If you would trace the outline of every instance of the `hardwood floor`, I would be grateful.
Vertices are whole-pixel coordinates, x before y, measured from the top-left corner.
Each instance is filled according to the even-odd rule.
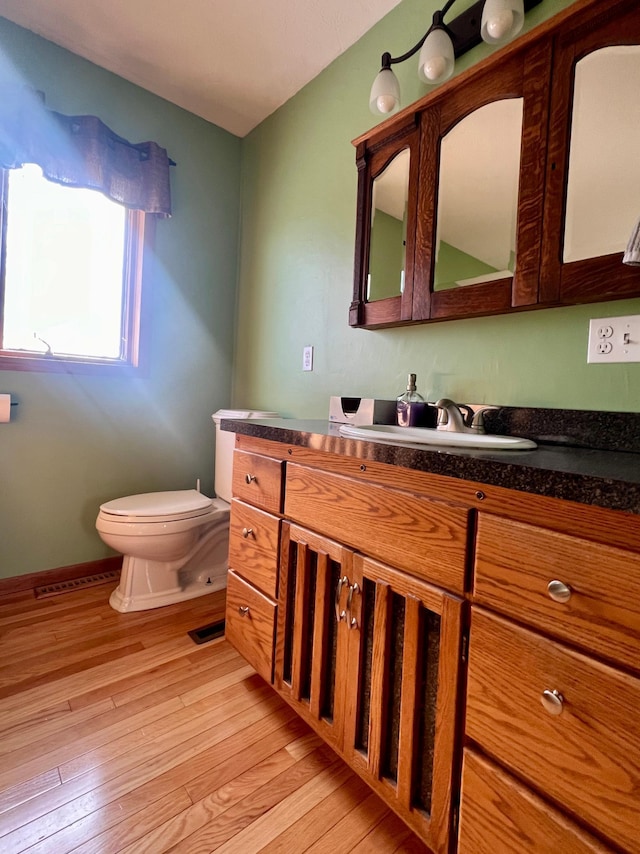
[[[223,616],[224,593],[216,593],[178,605],[123,615],[108,606],[109,584],[36,601],[31,591],[0,596],[0,851],[4,854],[23,852],[160,854],[165,851],[203,854],[213,851],[237,854],[288,852],[380,854],[428,850],[254,672],[223,638],[197,646],[186,633]]]

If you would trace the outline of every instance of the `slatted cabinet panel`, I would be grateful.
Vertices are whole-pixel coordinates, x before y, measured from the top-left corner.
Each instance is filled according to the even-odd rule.
[[[352,581],[344,624],[351,637],[349,677],[346,689],[344,753],[348,761],[420,835],[437,852],[447,850],[449,834],[456,710],[461,646],[462,600],[428,584],[356,553],[353,559]]]
[[[340,750],[343,741],[344,699],[342,688],[346,682],[349,656],[348,647],[350,639],[344,628],[346,599],[351,571],[352,552],[339,544],[294,525],[284,523],[281,550],[280,575],[280,589],[276,651],[276,687],[303,717],[333,746]]]
[[[462,600],[300,527],[283,524],[276,658],[276,685],[294,708],[312,725],[422,838],[437,852],[446,852],[449,845],[454,742],[460,656]]]

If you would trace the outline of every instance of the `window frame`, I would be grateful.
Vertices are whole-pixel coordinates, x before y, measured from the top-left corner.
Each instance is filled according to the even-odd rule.
[[[123,355],[119,360],[95,358],[87,356],[47,355],[30,352],[22,353],[0,347],[0,370],[115,376],[126,374],[143,375],[147,372],[147,330],[150,299],[150,282],[149,267],[154,254],[156,217],[139,210],[127,209],[125,225],[125,247],[123,261],[124,298],[123,303],[123,336],[126,342]],[[0,343],[4,329],[4,312],[6,241],[9,169],[0,168]]]

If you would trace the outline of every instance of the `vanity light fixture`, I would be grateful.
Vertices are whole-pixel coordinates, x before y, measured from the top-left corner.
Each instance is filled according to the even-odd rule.
[[[443,8],[434,13],[431,26],[417,44],[403,55],[394,58],[387,51],[382,55],[381,68],[373,83],[369,102],[371,111],[377,115],[386,115],[394,112],[400,107],[400,87],[391,65],[403,62],[419,52],[418,73],[421,80],[429,84],[437,84],[445,81],[453,74],[455,59],[483,41],[493,45],[503,45],[519,33],[523,26],[525,13],[538,4],[542,0],[479,0],[448,24],[444,24],[444,17],[456,0],[447,0]]]

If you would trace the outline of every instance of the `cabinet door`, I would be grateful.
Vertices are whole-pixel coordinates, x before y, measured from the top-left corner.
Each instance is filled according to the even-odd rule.
[[[350,310],[350,325],[374,328],[387,326],[410,320],[412,311],[414,252],[419,155],[419,135],[416,116],[410,116],[406,123],[381,139],[376,137],[358,146],[356,158],[358,170],[358,204],[354,274],[354,295]]]
[[[566,32],[559,33],[555,38],[541,271],[541,302],[553,304],[574,304],[637,296],[640,292],[640,268],[622,264],[623,251],[640,214],[637,202],[637,191],[640,174],[637,154],[640,137],[636,109],[629,107],[637,95],[640,72],[640,13],[637,0],[611,0],[605,8],[585,11]]]
[[[343,738],[344,702],[344,686],[347,678],[349,637],[346,627],[346,602],[351,583],[352,553],[341,545],[297,526],[284,523],[281,549],[280,587],[276,649],[276,687],[297,711],[327,741],[340,750]]]
[[[436,853],[448,850],[451,815],[451,798],[456,711],[461,654],[461,628],[462,600],[377,562],[356,554],[353,560],[352,582],[347,598],[345,629],[350,637],[350,664],[346,686],[344,752],[347,760]]]
[[[538,300],[539,261],[543,210],[543,189],[548,104],[550,45],[546,42],[517,52],[499,66],[478,73],[421,115],[420,197],[418,204],[415,258],[413,320],[436,320],[501,313],[535,305]]]

